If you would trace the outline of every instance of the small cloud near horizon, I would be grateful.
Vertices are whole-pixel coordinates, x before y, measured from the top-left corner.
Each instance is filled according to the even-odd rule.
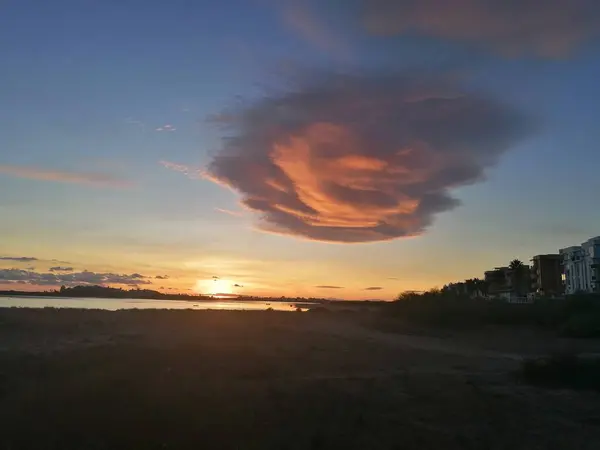
[[[53,267],[49,268],[49,271],[52,272],[73,272],[75,268],[71,267],[65,267],[55,266],[57,267]]]
[[[166,280],[170,278],[168,275],[159,275],[155,276],[155,279]]]
[[[34,257],[16,257],[2,256],[4,257],[0,257],[0,260],[6,261],[21,262],[28,262],[39,261],[39,259]]]
[[[0,283],[5,282],[15,284],[25,284],[41,286],[55,286],[64,285],[68,287],[79,285],[107,285],[111,284],[132,286],[152,284],[146,280],[147,277],[138,273],[130,274],[98,273],[85,270],[81,272],[66,273],[48,272],[39,272],[17,269],[0,269]]]
[[[12,177],[36,180],[41,181],[49,181],[87,185],[94,187],[117,188],[128,188],[133,186],[132,182],[108,174],[77,172],[61,171],[44,168],[27,166],[5,165],[0,165],[0,174],[4,174]]]
[[[385,289],[382,287],[369,287],[362,290],[369,291],[377,291]]]
[[[318,285],[320,286],[315,286],[316,288],[321,289],[344,289],[344,287],[332,285]]]

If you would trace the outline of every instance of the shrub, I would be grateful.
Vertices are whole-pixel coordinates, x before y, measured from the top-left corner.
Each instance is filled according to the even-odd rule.
[[[600,337],[600,314],[593,312],[579,312],[581,313],[576,313],[569,317],[565,323],[561,326],[561,334],[571,337],[584,338]]]
[[[383,307],[382,312],[386,317],[397,318],[419,325],[446,327],[471,327],[489,324],[504,325],[537,326],[559,331],[568,336],[575,337],[600,337],[600,295],[583,295],[573,296],[566,299],[539,299],[529,304],[511,304],[501,300],[490,301],[436,291],[420,294],[410,293],[400,295],[397,301]]]
[[[593,390],[600,391],[600,358],[584,358],[571,354],[564,354],[562,355],[554,355],[546,358],[525,360],[522,364],[517,374],[519,379],[529,384],[552,388],[563,388]]]

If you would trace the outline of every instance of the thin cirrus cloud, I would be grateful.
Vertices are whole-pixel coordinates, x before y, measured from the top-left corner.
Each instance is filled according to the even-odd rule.
[[[50,181],[68,183],[72,183],[97,187],[124,188],[130,187],[134,184],[129,181],[107,174],[61,171],[43,168],[27,166],[5,165],[0,165],[0,174],[21,178],[45,181]]]
[[[484,0],[361,0],[363,15],[362,20],[367,31],[380,36],[421,35],[453,40],[487,48],[508,56],[532,55],[550,58],[565,57],[582,44],[600,34],[600,3],[596,0],[522,0],[518,1]]]
[[[164,160],[160,160],[159,164],[168,169],[174,171],[182,173],[190,178],[195,179],[202,178],[203,174],[202,170],[193,168],[186,165]]]
[[[381,241],[422,234],[433,222],[437,214],[455,208],[459,203],[451,194],[453,189],[482,181],[501,156],[532,131],[530,119],[502,103],[460,89],[449,80],[399,73],[370,73],[346,75],[322,74],[295,89],[257,100],[221,115],[221,124],[229,131],[222,147],[209,164],[205,177],[239,193],[243,207],[255,213],[259,230],[325,242],[350,243]]]
[[[105,285],[112,284],[134,286],[152,284],[142,275],[137,273],[131,274],[98,273],[85,270],[81,272],[69,273],[43,272],[39,272],[17,269],[0,269],[0,283],[17,284],[25,284],[43,286],[52,286],[63,285],[67,286],[84,285]]]
[[[221,208],[215,208],[215,211],[223,214],[235,217],[242,217],[243,215],[243,213],[239,211],[235,211],[227,209]]]
[[[364,289],[366,291],[379,291],[385,289],[382,287],[369,287]]]
[[[145,133],[146,129],[146,124],[143,122],[139,120],[135,119],[131,117],[129,117],[125,119],[125,123],[134,126],[140,130]]]
[[[316,288],[321,289],[334,289],[332,290],[339,289],[343,289],[343,287],[342,286],[328,285],[318,285],[320,286],[315,286]]]

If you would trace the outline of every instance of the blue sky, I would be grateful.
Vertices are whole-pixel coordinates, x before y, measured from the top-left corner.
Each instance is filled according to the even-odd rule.
[[[521,12],[525,25],[493,21],[494,33],[486,33],[485,21],[502,14],[479,10],[479,24],[464,32],[461,15],[448,17],[441,0],[427,0],[423,11],[405,13],[394,23],[392,13],[376,9],[387,2],[354,0],[342,8],[339,2],[201,1],[7,1],[0,17],[0,84],[0,216],[0,257],[0,269],[45,273],[56,259],[71,263],[74,272],[143,274],[156,289],[214,291],[213,275],[222,277],[218,290],[251,294],[368,298],[392,298],[402,290],[422,289],[481,274],[516,257],[526,260],[537,253],[549,253],[599,234],[600,154],[598,150],[600,99],[595,87],[600,69],[600,49],[595,31],[600,11],[585,1],[554,0],[548,8],[572,8],[573,23],[528,26],[529,6]],[[339,72],[361,75],[349,92],[331,97],[343,107],[325,114],[346,140],[372,135],[370,129],[352,128],[364,111],[351,118],[339,114],[353,94],[386,120],[389,114],[399,114],[378,90],[387,82],[393,99],[422,88],[431,96],[444,91],[475,99],[484,107],[526,117],[528,132],[510,139],[489,165],[481,156],[487,149],[459,149],[469,168],[476,162],[482,174],[475,183],[460,178],[438,189],[459,199],[463,205],[399,219],[373,204],[372,217],[391,223],[384,233],[367,225],[369,212],[358,225],[340,227],[341,204],[355,208],[354,197],[310,197],[315,214],[305,218],[284,199],[284,207],[269,197],[256,207],[257,189],[265,193],[260,165],[246,156],[254,151],[271,167],[274,148],[281,143],[294,156],[301,147],[292,147],[281,115],[257,124],[256,113],[273,114],[276,101],[293,111],[296,130],[322,130],[303,115],[318,115],[330,105],[299,105],[290,92],[330,92]],[[350,170],[332,181],[328,173],[308,164],[314,183],[303,185],[308,175],[286,172],[299,195],[324,180],[337,183],[378,167],[390,167],[398,161],[362,142],[350,160],[340,146],[336,158]],[[460,143],[493,148],[511,132],[495,121],[486,135],[475,138],[474,116],[467,116],[454,126],[461,129]],[[239,138],[235,164],[246,164],[240,179],[227,160],[219,159],[232,133]],[[273,123],[281,139],[264,151],[252,140]],[[206,119],[231,110],[236,119],[227,130]],[[310,160],[324,161],[308,131],[303,137]],[[5,284],[35,290],[41,286],[5,274]],[[372,13],[371,29],[361,28],[360,3]],[[406,191],[394,191],[397,211],[407,207]],[[443,18],[440,28],[428,28],[423,17]],[[408,80],[377,82],[382,73],[395,74]],[[415,136],[424,141],[440,137],[427,131]],[[279,168],[292,167],[290,158],[282,156]],[[38,258],[34,265],[15,259],[23,256]],[[425,110],[423,120],[438,116],[435,109]],[[390,194],[380,185],[367,191]],[[168,273],[168,282],[151,278]]]

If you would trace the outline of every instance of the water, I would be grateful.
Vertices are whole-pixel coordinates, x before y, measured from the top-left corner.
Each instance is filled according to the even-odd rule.
[[[135,299],[76,298],[60,297],[25,296],[9,297],[0,296],[0,307],[13,307],[42,308],[46,307],[65,308],[98,309],[115,311],[122,309],[186,309],[205,310],[209,309],[216,310],[265,310],[271,308],[278,311],[296,311],[295,303],[233,300],[189,301],[165,300]]]

